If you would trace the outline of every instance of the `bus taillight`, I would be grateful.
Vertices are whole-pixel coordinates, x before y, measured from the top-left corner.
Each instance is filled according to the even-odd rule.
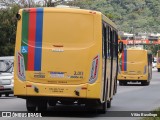
[[[148,73],[147,72],[147,66],[145,64],[144,69],[144,74]]]
[[[99,59],[99,55],[98,55],[93,59],[92,63],[90,76],[89,83],[94,83],[97,79],[98,73]]]
[[[121,69],[120,64],[118,68],[118,73],[121,74]]]

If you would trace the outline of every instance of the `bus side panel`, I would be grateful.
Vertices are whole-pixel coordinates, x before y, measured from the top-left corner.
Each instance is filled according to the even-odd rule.
[[[87,94],[87,98],[91,98],[102,99],[101,96],[102,98],[101,94],[101,90],[102,88],[100,83],[93,83],[95,84],[90,84],[88,85]]]
[[[157,56],[156,54],[157,60],[157,66],[156,64],[157,69],[160,69],[160,51],[157,51]]]
[[[88,85],[87,98],[96,98],[100,100],[101,102],[103,101],[103,97],[104,91],[103,91],[105,86],[104,85],[104,78],[102,77],[103,73],[103,65],[102,60],[103,62],[102,53],[102,18],[101,14],[95,14],[94,17],[94,38],[96,41],[97,47],[98,48],[94,50],[99,54],[100,58],[98,69],[98,75],[97,79],[95,83],[91,84]],[[92,50],[91,52],[93,52]]]
[[[17,78],[14,78],[14,95],[16,96],[21,95],[24,96],[22,95],[26,96],[26,82],[21,81]]]

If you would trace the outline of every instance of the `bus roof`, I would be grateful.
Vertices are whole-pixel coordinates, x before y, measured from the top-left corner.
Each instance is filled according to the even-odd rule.
[[[117,28],[116,24],[111,21],[111,20],[101,13],[104,21],[106,22],[111,26],[116,29],[117,29]]]

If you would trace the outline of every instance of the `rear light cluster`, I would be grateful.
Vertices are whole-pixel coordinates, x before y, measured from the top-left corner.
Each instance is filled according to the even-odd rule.
[[[119,65],[118,68],[118,73],[121,74],[121,65]]]
[[[147,72],[147,66],[145,64],[144,69],[144,74],[148,73]]]
[[[158,57],[157,63],[160,63],[160,57]]]
[[[98,74],[99,58],[99,55],[98,55],[93,59],[92,63],[90,76],[89,83],[93,83],[97,80]]]
[[[25,70],[24,59],[22,54],[18,52],[17,55],[17,70],[18,76],[20,80],[25,80],[26,79],[25,76]]]

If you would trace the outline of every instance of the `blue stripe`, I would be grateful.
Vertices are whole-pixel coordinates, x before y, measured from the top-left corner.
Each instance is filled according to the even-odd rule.
[[[127,71],[127,50],[124,50],[124,71]]]
[[[41,66],[42,52],[42,38],[43,32],[42,34],[43,30],[43,8],[37,8],[36,24],[36,38],[35,47],[36,45],[35,52],[35,57],[34,61],[35,59],[35,63],[34,70],[37,71],[41,71]]]

